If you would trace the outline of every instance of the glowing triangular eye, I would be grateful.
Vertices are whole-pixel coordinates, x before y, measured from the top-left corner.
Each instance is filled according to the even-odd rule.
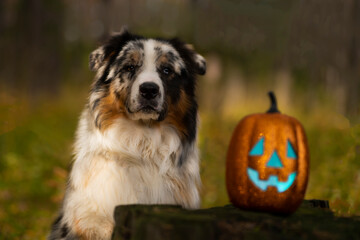
[[[249,154],[251,156],[259,156],[263,155],[264,149],[264,137],[262,137],[255,145],[251,150]]]
[[[275,150],[271,156],[269,161],[268,161],[266,166],[268,167],[277,168],[282,168],[283,166],[279,157],[276,150]]]
[[[287,140],[287,157],[289,158],[296,159],[297,157],[297,156],[289,140]]]

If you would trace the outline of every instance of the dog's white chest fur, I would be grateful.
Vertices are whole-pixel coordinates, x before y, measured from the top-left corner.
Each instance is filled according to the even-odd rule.
[[[195,208],[199,206],[199,196],[197,186],[200,182],[198,156],[197,149],[193,146],[189,151],[186,162],[180,166],[179,161],[183,146],[176,130],[169,126],[148,127],[126,119],[120,119],[103,133],[93,126],[88,110],[85,110],[79,125],[75,147],[76,151],[76,157],[70,177],[69,188],[64,203],[64,218],[70,223],[76,223],[82,225],[81,222],[86,222],[86,226],[80,226],[80,229],[101,226],[106,222],[112,226],[112,217],[115,206],[123,204],[179,204],[188,208]],[[93,214],[97,217],[91,220]],[[103,219],[98,217],[102,215]]]

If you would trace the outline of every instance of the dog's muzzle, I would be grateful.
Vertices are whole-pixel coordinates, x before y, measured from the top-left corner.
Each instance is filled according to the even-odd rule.
[[[135,97],[127,103],[129,103],[127,108],[130,118],[136,120],[140,120],[140,119],[144,120],[151,119],[159,121],[163,120],[166,114],[166,106],[164,105],[163,92],[160,87],[158,83],[151,81],[145,81],[136,87],[135,93]]]

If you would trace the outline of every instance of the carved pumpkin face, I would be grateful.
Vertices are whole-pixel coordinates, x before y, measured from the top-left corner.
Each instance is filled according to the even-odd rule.
[[[247,168],[247,173],[249,178],[253,184],[263,191],[266,191],[268,187],[275,187],[278,192],[283,192],[289,189],[289,188],[294,182],[297,174],[296,170],[290,173],[285,181],[280,181],[278,177],[284,167],[284,166],[280,158],[277,150],[273,150],[270,155],[270,158],[266,161],[265,169],[278,169],[280,173],[276,174],[270,174],[266,180],[261,180],[259,172],[255,169],[250,167]],[[265,146],[264,145],[265,138],[263,135],[260,139],[252,149],[248,155],[256,158],[257,157],[262,157],[264,154],[264,150]],[[296,154],[289,140],[287,140],[286,149],[286,158],[296,160],[297,158]]]
[[[302,201],[305,193],[308,177],[308,150],[306,138],[303,128],[299,122],[295,119],[280,113],[276,110],[263,114],[256,114],[245,117],[237,126],[233,134],[228,151],[227,158],[226,179],[229,196],[234,205],[247,209],[284,213],[290,213],[296,210],[296,209]]]

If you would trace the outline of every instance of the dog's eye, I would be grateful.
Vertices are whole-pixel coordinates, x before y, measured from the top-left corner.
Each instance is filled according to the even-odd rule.
[[[135,70],[135,66],[133,65],[129,65],[125,67],[126,71],[130,72],[134,72]]]
[[[171,69],[167,67],[163,68],[162,72],[166,75],[169,75],[171,73]]]

